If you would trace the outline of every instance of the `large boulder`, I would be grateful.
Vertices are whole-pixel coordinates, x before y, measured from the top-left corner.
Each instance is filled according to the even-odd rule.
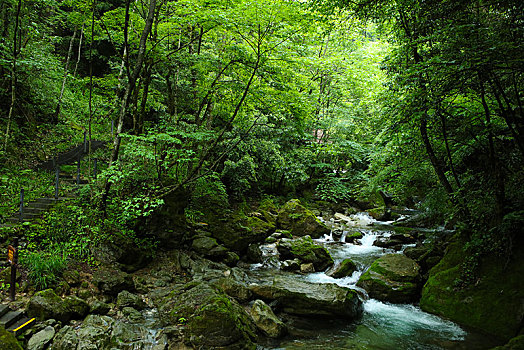
[[[113,296],[117,296],[121,291],[126,290],[132,290],[134,287],[132,276],[125,272],[116,269],[101,267],[93,274],[93,282],[98,288],[102,293],[107,294]]]
[[[140,296],[131,293],[127,291],[123,291],[118,294],[117,299],[117,308],[131,307],[137,310],[141,310],[145,308],[146,307],[146,303],[144,302]]]
[[[326,248],[320,245],[314,243],[310,236],[306,236],[294,240],[282,238],[278,243],[277,247],[281,260],[291,260],[298,258],[303,263],[312,263],[314,266],[316,271],[322,271],[335,263]]]
[[[127,272],[134,272],[143,267],[151,260],[152,252],[149,250],[137,245],[132,239],[114,238],[114,241],[103,242],[97,245],[93,250],[93,254],[97,260],[105,264],[118,267],[118,268]]]
[[[255,348],[253,341],[256,335],[256,327],[252,319],[238,303],[221,291],[216,289],[205,283],[193,281],[176,288],[161,300],[157,302],[161,319],[167,325],[175,325],[182,322],[186,325],[183,331],[184,342],[190,344],[196,348],[204,348],[251,349]]]
[[[420,267],[416,262],[401,254],[386,254],[373,262],[369,268],[359,279],[357,286],[364,288],[368,293],[370,297],[385,301],[396,303],[408,303],[416,300],[418,296],[420,277]]]
[[[465,275],[463,268],[470,271],[474,269],[466,264],[467,253],[463,250],[468,239],[457,235],[449,245],[445,255],[439,263],[430,270],[429,278],[423,288],[420,306],[424,311],[440,315],[470,327],[475,328],[497,337],[508,339],[515,336],[522,328],[524,317],[524,254],[522,249],[515,248],[509,263],[507,257],[493,255],[484,257],[478,261],[475,280],[471,283],[462,285],[457,284]],[[514,242],[516,248],[518,243]]]
[[[324,224],[309,210],[302,205],[298,199],[294,199],[287,202],[280,210],[277,219],[277,226],[282,229],[290,231],[293,236],[304,236],[308,235],[314,238],[319,238],[330,233],[330,229]]]
[[[209,229],[214,237],[220,241],[223,245],[229,249],[240,253],[244,253],[250,244],[263,242],[268,237],[275,231],[275,226],[274,222],[269,222],[257,217],[252,216],[247,218],[238,214],[233,214],[211,224]]]
[[[82,319],[89,313],[89,305],[83,300],[75,296],[69,296],[63,299],[56,295],[52,289],[48,289],[36,293],[28,302],[26,309],[28,315],[40,320],[51,319],[55,319],[66,323],[72,319]]]
[[[286,312],[292,314],[310,316],[316,315],[354,319],[360,317],[363,311],[362,304],[356,291],[333,284],[319,283],[310,283],[285,276],[277,276],[272,280],[270,284],[251,284],[250,288],[254,295],[265,300],[274,300],[278,301],[278,305]]]
[[[165,338],[151,339],[151,334],[147,328],[139,325],[121,322],[107,316],[89,315],[79,327],[75,327],[67,326],[62,328],[55,337],[52,346],[53,350],[87,349],[110,350],[116,349],[123,350],[139,350],[152,349],[156,342],[157,344],[167,346]]]
[[[283,336],[287,332],[287,328],[285,324],[280,320],[276,316],[268,305],[261,300],[257,299],[253,304],[250,310],[250,314],[259,330],[261,330],[262,333],[271,338],[279,338]]]

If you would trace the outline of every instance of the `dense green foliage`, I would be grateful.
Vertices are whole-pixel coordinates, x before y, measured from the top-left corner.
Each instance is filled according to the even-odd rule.
[[[66,256],[88,260],[90,245],[118,236],[154,245],[155,238],[134,233],[134,229],[164,205],[167,197],[182,190],[188,194],[184,217],[193,224],[203,220],[210,208],[223,208],[260,196],[314,193],[317,199],[362,205],[381,190],[391,193],[397,204],[421,208],[434,222],[467,227],[472,239],[467,248],[473,259],[481,254],[510,252],[518,232],[507,227],[522,221],[524,161],[523,66],[524,6],[520,1],[363,1],[343,2],[319,0],[313,3],[285,1],[203,1],[199,0],[134,2],[13,0],[0,3],[0,101],[2,217],[16,211],[18,190],[25,188],[30,199],[52,194],[52,175],[27,169],[81,142],[85,131],[89,140],[111,140],[105,149],[89,153],[81,171],[90,183],[78,193],[79,202],[51,213],[40,227],[29,230],[36,247],[60,245]],[[97,179],[92,176],[95,158],[100,160]]]

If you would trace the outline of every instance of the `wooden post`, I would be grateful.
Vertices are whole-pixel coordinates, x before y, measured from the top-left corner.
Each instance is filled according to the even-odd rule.
[[[24,198],[24,190],[23,187],[20,191],[20,199],[19,216],[19,220],[21,223],[23,216]]]
[[[59,199],[58,198],[59,181],[59,167],[56,167],[55,182],[55,200]]]
[[[80,181],[80,156],[79,154],[77,161],[77,169],[76,184],[79,185]]]
[[[11,267],[11,272],[10,293],[10,300],[13,301],[15,300],[16,288],[16,271],[17,267],[18,251],[18,238],[14,236],[13,241],[13,245],[8,248],[12,252],[8,252],[8,255],[12,254]]]

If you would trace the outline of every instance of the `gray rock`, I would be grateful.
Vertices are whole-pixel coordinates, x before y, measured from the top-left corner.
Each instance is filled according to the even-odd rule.
[[[309,283],[304,281],[300,281],[288,276],[278,276],[271,280],[266,282],[269,284],[251,284],[250,288],[253,294],[261,299],[270,300],[276,300],[286,313],[300,315],[323,315],[353,319],[360,317],[363,310],[362,303],[356,291],[333,284],[317,283]]]
[[[334,278],[343,278],[348,276],[352,276],[353,272],[357,270],[357,267],[355,263],[350,259],[344,259],[341,263],[334,268],[333,271],[332,271],[327,274]]]
[[[131,290],[134,288],[134,284],[131,275],[116,269],[104,268],[99,268],[93,275],[93,283],[98,287],[100,291],[106,294],[114,296],[118,295],[118,293],[124,290]]]
[[[90,306],[90,312],[91,314],[100,315],[104,315],[108,313],[111,308],[109,304],[103,302],[98,300],[95,300]]]
[[[199,253],[199,254],[206,255],[208,254],[210,250],[218,246],[217,240],[211,237],[203,236],[205,237],[199,237],[193,240],[192,245],[192,249]]]
[[[247,261],[253,263],[261,263],[263,255],[259,245],[257,244],[250,244],[247,249],[246,256],[247,257]]]
[[[270,307],[265,303],[261,300],[256,300],[250,309],[250,313],[258,329],[259,329],[267,336],[273,338],[279,338],[287,333],[287,328],[283,322],[277,318]]]
[[[286,260],[281,263],[281,269],[285,271],[295,271],[300,269],[300,260],[296,258],[291,260]]]
[[[48,343],[52,340],[55,335],[55,330],[52,326],[48,326],[32,336],[29,341],[27,347],[28,350],[41,350],[45,349]]]
[[[314,273],[315,271],[315,269],[313,263],[307,263],[305,264],[301,264],[300,267],[300,272],[305,273]]]
[[[281,260],[285,260],[297,258],[303,263],[313,263],[316,271],[324,271],[326,268],[332,266],[334,262],[326,248],[315,243],[313,241],[308,235],[294,240],[288,239],[281,239],[277,244],[277,249],[280,255]]]
[[[131,293],[125,290],[121,292],[120,292],[117,297],[117,308],[131,307],[137,310],[142,310],[146,307],[146,303],[144,302],[140,296]]]
[[[53,290],[49,289],[43,291],[37,292],[29,301],[27,305],[27,314],[32,317],[42,320],[53,318],[62,322],[67,322],[73,319],[80,319],[86,316],[89,311],[89,306],[85,301],[75,296],[69,296],[63,299],[56,295]]]
[[[280,211],[277,218],[277,224],[279,228],[291,231],[293,236],[302,236],[309,235],[314,238],[319,238],[326,234],[330,234],[330,229],[324,224],[318,220],[314,214],[303,206],[298,199],[294,199],[287,202]]]

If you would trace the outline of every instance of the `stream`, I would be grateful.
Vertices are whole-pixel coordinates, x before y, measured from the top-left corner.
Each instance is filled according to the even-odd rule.
[[[333,229],[343,230],[342,237],[336,238],[331,234],[315,241],[327,248],[336,263],[350,257],[358,266],[358,270],[346,278],[335,279],[322,272],[306,274],[291,274],[295,278],[317,283],[331,283],[357,290],[364,296],[364,312],[360,321],[352,322],[337,320],[315,319],[302,319],[294,323],[295,329],[289,336],[278,342],[263,344],[265,349],[320,349],[324,350],[343,349],[488,349],[498,344],[489,337],[466,329],[455,323],[421,311],[417,306],[409,304],[391,304],[368,298],[364,290],[356,286],[359,277],[371,264],[377,258],[387,253],[396,253],[392,250],[372,245],[378,237],[388,237],[392,232],[391,223],[378,223],[364,212],[350,216],[348,221],[341,222],[332,218],[322,220]],[[275,274],[286,273],[279,270],[278,253],[274,244],[266,244],[261,247],[264,255],[264,262],[260,264],[252,264],[248,273],[252,278],[260,280]],[[355,241],[356,244],[344,243],[345,235],[350,231],[359,230],[363,235],[362,239]],[[296,328],[301,329],[297,333]]]

